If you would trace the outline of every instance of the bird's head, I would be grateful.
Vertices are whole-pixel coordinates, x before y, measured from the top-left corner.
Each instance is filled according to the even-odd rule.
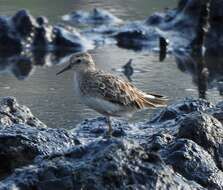
[[[70,57],[68,66],[67,66],[56,74],[58,75],[64,72],[69,70],[82,71],[90,69],[95,69],[95,64],[92,57],[89,53],[78,53],[74,54]]]

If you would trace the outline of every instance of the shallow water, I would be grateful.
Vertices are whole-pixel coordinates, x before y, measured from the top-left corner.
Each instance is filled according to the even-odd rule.
[[[73,93],[72,85],[73,75],[71,71],[63,75],[57,76],[54,74],[59,71],[64,65],[46,66],[33,66],[32,74],[25,80],[19,80],[9,72],[11,66],[9,64],[8,69],[2,69],[0,64],[0,96],[15,96],[19,102],[26,105],[31,108],[32,112],[45,123],[52,127],[62,127],[71,128],[81,121],[90,117],[94,117],[98,114],[79,103]],[[125,78],[122,72],[120,72],[122,66],[131,58],[133,58],[133,64],[134,72],[131,78],[133,83],[139,88],[147,92],[156,92],[170,97],[170,102],[187,96],[198,97],[197,85],[192,81],[196,81],[190,73],[179,71],[186,69],[180,65],[177,66],[175,57],[169,54],[163,62],[159,62],[159,57],[158,53],[150,52],[136,52],[119,48],[114,45],[99,47],[91,52],[96,62],[97,67],[121,76]],[[25,8],[29,9],[32,14],[36,16],[43,15],[47,16],[52,23],[61,22],[61,16],[74,10],[82,9],[86,10],[98,7],[106,9],[125,20],[137,20],[145,18],[155,11],[160,11],[167,7],[175,7],[177,3],[173,0],[166,1],[162,0],[152,0],[148,1],[144,0],[127,0],[123,1],[119,0],[108,1],[65,0],[63,1],[59,0],[51,1],[46,4],[44,0],[33,0],[29,1],[21,0],[13,0],[7,1],[0,1],[0,8],[1,14],[13,15],[18,9]],[[222,99],[217,88],[208,89],[207,98],[211,101],[216,102]],[[153,111],[145,111],[135,114],[131,121],[132,122],[144,119],[148,119]]]

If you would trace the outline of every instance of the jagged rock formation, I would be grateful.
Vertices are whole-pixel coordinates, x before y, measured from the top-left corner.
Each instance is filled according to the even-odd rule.
[[[94,8],[92,11],[88,12],[80,10],[79,11],[75,11],[69,14],[63,16],[62,19],[65,21],[69,21],[73,23],[86,24],[103,25],[101,24],[111,25],[123,23],[121,22],[123,21],[109,12],[105,10],[97,8]]]
[[[106,130],[106,120],[102,117],[84,121],[77,126],[72,130],[46,128],[39,120],[35,119],[25,106],[19,106],[15,99],[11,98],[4,98],[1,102],[0,108],[5,111],[0,112],[0,116],[6,119],[1,119],[0,138],[0,154],[1,162],[0,166],[1,176],[0,189],[42,189],[46,190],[51,189],[180,189],[223,189],[222,143],[223,135],[223,128],[222,124],[223,118],[223,104],[214,105],[204,100],[185,99],[177,102],[157,112],[152,119],[147,122],[130,125],[126,122],[114,120],[113,123],[115,129],[112,138],[105,138],[104,133]]]
[[[15,15],[10,17],[2,16],[0,18],[0,47],[1,51],[6,51],[8,52],[13,51],[13,53],[19,53],[26,50],[32,51],[38,49],[48,51],[52,51],[60,49],[66,50],[68,49],[73,52],[85,51],[93,46],[89,43],[88,43],[86,39],[77,32],[72,29],[72,32],[65,27],[61,26],[53,26],[49,24],[47,18],[43,17],[39,17],[35,19],[27,10],[19,10]]]

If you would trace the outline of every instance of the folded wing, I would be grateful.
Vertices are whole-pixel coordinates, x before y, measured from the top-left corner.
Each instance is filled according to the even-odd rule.
[[[147,94],[138,89],[130,83],[126,81],[119,77],[114,76],[100,71],[94,71],[96,72],[92,72],[85,75],[86,77],[81,81],[84,83],[80,86],[85,87],[80,90],[85,94],[90,94],[98,97],[113,103],[118,104],[123,106],[127,106],[134,107],[138,109],[141,109],[146,107],[153,108],[165,106],[168,99],[160,95],[149,93],[151,94]],[[83,84],[87,83],[87,85]]]

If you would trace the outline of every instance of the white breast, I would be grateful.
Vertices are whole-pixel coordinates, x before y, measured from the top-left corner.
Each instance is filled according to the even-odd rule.
[[[133,114],[132,113],[136,111],[137,110],[132,110],[128,108],[125,108],[117,104],[112,103],[108,101],[104,100],[100,98],[94,97],[89,95],[85,96],[81,93],[78,80],[79,81],[78,77],[79,77],[77,73],[74,73],[74,84],[73,82],[75,96],[80,99],[80,103],[82,103],[86,105],[90,108],[93,109],[102,114],[107,115],[115,116],[120,117],[129,117]]]
[[[98,98],[91,97],[87,96],[89,97],[81,97],[82,103],[83,103],[92,109],[93,109],[100,113],[104,115],[108,115],[116,117],[131,117],[132,115],[136,110],[127,108],[128,107],[123,107],[117,104],[112,103],[108,101]]]
[[[75,96],[79,98],[81,95],[80,89],[79,86],[79,81],[78,83],[79,79],[78,81],[78,75],[75,71],[74,73],[73,84],[74,92]]]
[[[108,101],[101,99],[93,97],[84,97],[80,98],[82,99],[84,104],[85,104],[91,108],[97,110],[98,112],[111,114],[117,112],[119,112],[121,109],[119,105],[111,103]]]

